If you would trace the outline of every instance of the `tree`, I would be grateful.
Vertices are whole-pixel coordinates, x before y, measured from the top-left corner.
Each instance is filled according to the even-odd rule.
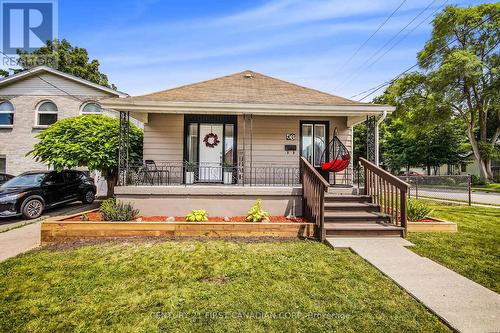
[[[65,39],[60,41],[56,39],[52,41],[47,41],[46,45],[37,49],[30,53],[22,50],[18,50],[19,62],[22,68],[18,72],[35,67],[42,63],[61,71],[82,78],[100,85],[117,89],[114,85],[109,85],[107,76],[99,71],[99,61],[95,59],[89,60],[88,51],[84,48],[73,46]]]
[[[107,195],[112,197],[118,178],[118,174],[119,124],[119,119],[101,115],[80,115],[82,116],[68,118],[58,121],[42,132],[36,137],[40,140],[28,154],[32,154],[37,161],[53,166],[58,170],[76,167],[87,167],[90,171],[99,170],[107,182]],[[130,141],[129,159],[130,163],[141,161],[142,157],[143,134],[141,129],[130,123]]]
[[[420,67],[426,72],[422,74],[429,93],[421,97],[426,98],[430,97],[451,109],[450,116],[461,120],[465,126],[468,139],[475,157],[479,165],[481,179],[492,178],[491,161],[500,149],[497,142],[500,135],[500,57],[498,48],[500,43],[500,3],[478,5],[474,7],[461,8],[454,6],[449,6],[434,19],[431,39],[425,45],[423,50],[417,54]]]

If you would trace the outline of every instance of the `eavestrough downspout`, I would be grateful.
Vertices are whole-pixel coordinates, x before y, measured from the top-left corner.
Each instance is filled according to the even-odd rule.
[[[387,111],[384,110],[382,115],[376,123],[375,134],[375,163],[378,167],[379,165],[380,150],[379,143],[379,127],[382,122],[386,119],[387,115]]]

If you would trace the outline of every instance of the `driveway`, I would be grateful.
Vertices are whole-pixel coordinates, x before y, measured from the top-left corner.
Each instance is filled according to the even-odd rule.
[[[20,218],[16,218],[0,219],[0,262],[14,256],[32,249],[40,245],[40,225],[42,221],[50,217],[73,214],[100,207],[97,201],[90,205],[86,205],[79,203],[75,203],[62,207],[49,210],[42,215],[39,219],[33,220],[24,220]]]

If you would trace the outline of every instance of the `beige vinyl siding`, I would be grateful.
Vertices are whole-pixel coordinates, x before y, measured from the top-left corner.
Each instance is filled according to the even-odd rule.
[[[12,83],[0,88],[0,95],[20,95],[43,96],[67,96],[67,93],[77,96],[92,96],[95,98],[109,97],[113,95],[77,82],[49,73],[45,73],[30,77],[22,80],[12,82]],[[51,84],[55,85],[56,87],[52,86]]]
[[[245,123],[243,116],[238,116],[237,132],[238,150],[238,162],[256,166],[298,167],[300,154],[300,120],[323,121],[329,121],[330,132],[329,141],[333,138],[334,129],[337,128],[339,138],[352,154],[352,129],[346,126],[346,117],[310,117],[266,116],[253,116],[251,131],[250,119],[248,115]],[[149,121],[144,128],[144,159],[151,159],[157,161],[183,161],[183,137],[184,119],[183,115],[171,114],[149,114]],[[296,152],[286,152],[284,146],[288,144],[293,144],[297,146]],[[295,140],[286,140],[286,133],[295,133]],[[341,179],[341,173],[337,179]],[[250,154],[252,151],[252,159]]]
[[[148,123],[144,125],[144,159],[159,161],[174,161],[179,162],[183,161],[183,137],[184,119],[183,115],[173,114],[149,114]]]

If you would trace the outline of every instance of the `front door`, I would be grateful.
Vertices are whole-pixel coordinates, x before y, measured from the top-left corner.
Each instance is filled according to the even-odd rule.
[[[300,129],[301,136],[300,140],[301,156],[305,157],[326,180],[329,181],[329,172],[321,170],[321,165],[330,158],[328,152],[325,153],[329,140],[328,134],[329,130],[329,123],[324,121],[300,121],[301,131]]]
[[[199,168],[198,181],[203,182],[222,182],[222,164],[223,158],[222,154],[223,148],[223,124],[200,124],[199,129],[200,133],[199,138]]]

